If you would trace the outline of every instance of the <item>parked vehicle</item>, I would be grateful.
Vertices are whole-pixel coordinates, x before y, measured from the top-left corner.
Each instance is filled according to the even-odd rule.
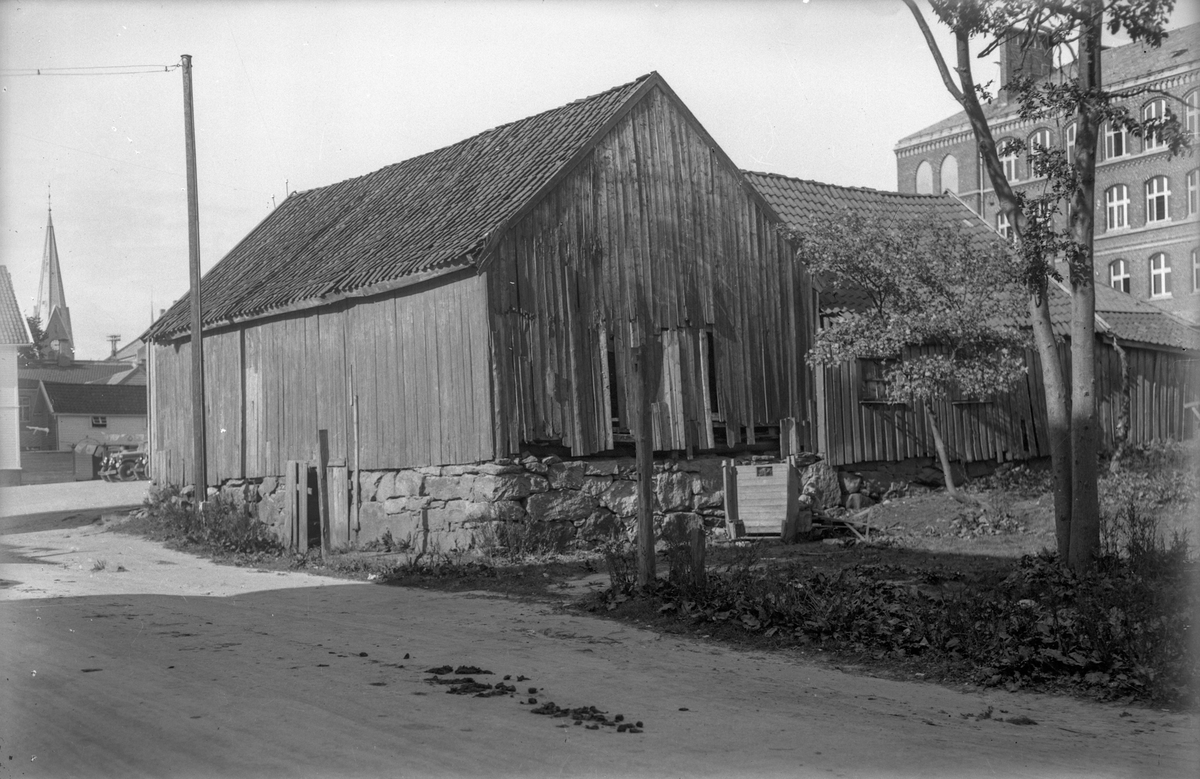
[[[148,479],[148,457],[146,452],[140,450],[112,449],[103,457],[99,473],[100,477],[107,481],[127,481]]]

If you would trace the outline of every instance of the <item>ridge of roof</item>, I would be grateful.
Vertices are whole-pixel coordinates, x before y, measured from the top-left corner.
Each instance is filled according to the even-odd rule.
[[[783,174],[742,169],[743,174],[750,177],[761,177],[772,178],[794,183],[800,183],[813,186],[838,190],[860,192],[876,195],[895,197],[903,199],[928,199],[932,201],[945,201],[945,194],[928,194],[904,193],[888,190],[881,190],[870,187],[850,185],[838,185],[814,180],[788,176]]]
[[[652,71],[630,81],[537,113],[488,128],[460,140],[408,158],[385,165],[375,170],[332,183],[290,193],[287,198],[303,196],[342,184],[365,179],[386,170],[416,162],[425,158],[445,152],[470,141],[477,140],[523,123],[543,118],[551,114],[601,98],[607,95],[642,83],[654,77],[661,79],[657,71]]]
[[[205,275],[201,285],[205,329],[325,305],[347,298],[378,294],[472,267],[497,231],[572,165],[611,121],[656,85],[671,90],[655,70],[630,82],[476,134],[452,144],[349,179],[292,194],[270,213]],[[143,338],[172,338],[189,331],[189,299],[186,295],[149,327]]]

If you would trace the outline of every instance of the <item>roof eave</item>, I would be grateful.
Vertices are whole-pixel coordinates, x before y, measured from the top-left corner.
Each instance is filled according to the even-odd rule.
[[[472,254],[444,267],[413,274],[348,291],[312,298],[264,311],[203,323],[201,332],[208,332],[236,325],[317,308],[327,307],[346,300],[373,297],[439,279],[443,277],[469,270],[478,270]],[[159,333],[152,333],[153,326],[142,335],[142,339],[155,343],[162,343],[191,338],[190,328],[181,328]]]

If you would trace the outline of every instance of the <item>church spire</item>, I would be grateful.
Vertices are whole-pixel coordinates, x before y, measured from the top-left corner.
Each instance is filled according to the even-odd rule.
[[[71,331],[69,311],[67,307],[48,193],[48,217],[39,286],[39,292],[35,315],[39,317],[43,328],[49,337],[52,320],[54,323],[55,339],[65,342],[64,346],[74,343],[73,335]]]

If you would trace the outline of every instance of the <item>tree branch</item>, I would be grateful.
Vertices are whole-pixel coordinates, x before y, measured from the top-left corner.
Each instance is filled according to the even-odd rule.
[[[954,98],[961,104],[963,100],[963,93],[954,82],[950,74],[949,69],[942,55],[930,28],[916,4],[915,0],[902,0],[910,10],[923,34],[945,86]]]

